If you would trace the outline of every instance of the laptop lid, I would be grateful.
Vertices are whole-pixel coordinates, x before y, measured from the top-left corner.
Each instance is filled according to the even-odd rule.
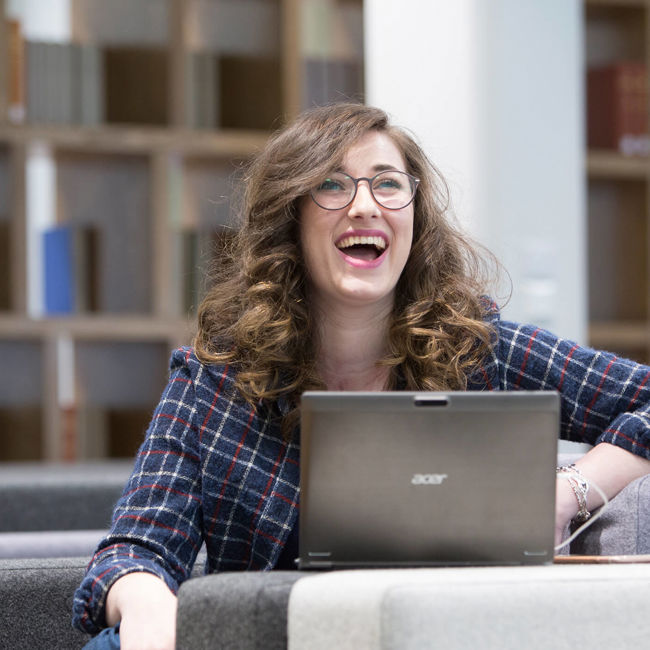
[[[556,392],[508,392],[304,392],[301,402],[301,501],[298,568],[342,567],[519,564],[545,563],[553,561],[556,468],[560,399]]]

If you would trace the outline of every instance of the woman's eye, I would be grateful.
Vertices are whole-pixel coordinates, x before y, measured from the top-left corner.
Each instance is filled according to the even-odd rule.
[[[382,178],[384,179],[379,179],[375,186],[378,189],[389,190],[393,189],[398,190],[402,188],[402,184],[396,179],[390,178]]]
[[[342,184],[338,181],[333,179],[326,179],[317,186],[317,190],[322,191],[341,191],[343,188]]]

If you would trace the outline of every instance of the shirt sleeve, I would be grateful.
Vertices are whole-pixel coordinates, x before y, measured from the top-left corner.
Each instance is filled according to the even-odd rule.
[[[172,354],[170,379],[155,410],[144,441],[137,454],[133,472],[114,511],[110,532],[100,543],[73,601],[73,626],[89,633],[95,633],[105,626],[105,608],[107,591],[117,579],[131,572],[144,571],[158,575],[175,594],[181,582],[189,577],[191,569],[202,542],[200,463],[197,438],[195,389],[187,361],[189,353],[188,349],[179,349]]]
[[[558,390],[561,396],[561,438],[593,445],[603,442],[611,443],[640,456],[650,458],[650,367],[617,356],[613,354],[584,347],[539,328],[500,320],[497,325],[498,336],[497,349],[501,390]]]

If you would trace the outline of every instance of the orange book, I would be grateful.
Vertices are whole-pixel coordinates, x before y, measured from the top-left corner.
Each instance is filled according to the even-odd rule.
[[[631,62],[622,62],[611,65],[589,69],[587,77],[587,141],[590,148],[616,149],[624,152],[648,155],[648,94],[647,69],[643,63]]]
[[[9,119],[14,122],[23,122],[25,115],[25,58],[24,51],[25,49],[21,26],[18,20],[9,19],[7,22],[8,44],[8,53],[9,57],[8,68],[8,111]]]

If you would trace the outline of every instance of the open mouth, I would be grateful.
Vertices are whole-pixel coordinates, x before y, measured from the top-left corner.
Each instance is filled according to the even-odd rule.
[[[337,248],[342,251],[345,255],[355,259],[366,261],[373,261],[379,258],[386,248],[387,244],[386,240],[380,236],[349,236],[343,238],[336,243]]]

